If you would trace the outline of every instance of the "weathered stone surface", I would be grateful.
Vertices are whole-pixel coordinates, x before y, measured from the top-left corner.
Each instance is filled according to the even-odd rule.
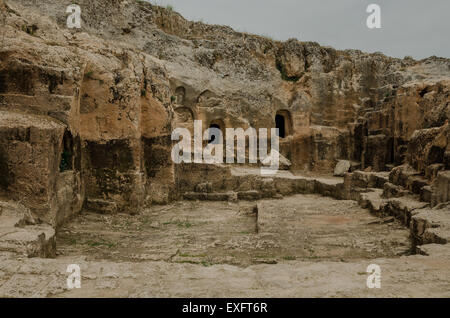
[[[260,190],[261,182],[252,178],[239,185],[226,169],[203,168],[196,164],[174,165],[171,159],[171,131],[177,127],[187,128],[192,134],[194,120],[203,120],[203,130],[214,124],[225,133],[225,128],[275,128],[277,115],[284,120],[284,134],[280,141],[280,168],[331,173],[338,159],[361,162],[361,168],[377,172],[406,161],[421,174],[427,166],[446,163],[448,127],[446,123],[450,72],[448,60],[434,57],[420,61],[395,59],[379,54],[369,54],[354,50],[340,51],[314,43],[292,40],[282,43],[259,36],[240,33],[226,27],[190,22],[172,11],[146,3],[119,0],[108,5],[98,0],[81,0],[84,24],[82,30],[67,30],[61,12],[65,12],[66,4],[47,0],[36,3],[25,0],[7,1],[4,47],[0,51],[0,108],[17,114],[23,112],[51,117],[61,125],[54,132],[54,151],[46,151],[56,171],[63,152],[73,153],[73,175],[51,176],[63,189],[36,205],[28,204],[46,221],[58,224],[79,211],[84,199],[114,201],[119,211],[134,213],[144,206],[156,203],[163,204],[182,197],[183,193],[193,191],[196,184],[210,182],[215,192],[256,190],[272,195],[272,190]],[[8,145],[8,151],[0,151],[0,169],[5,168],[4,157],[12,152]],[[3,189],[13,176],[5,173],[0,185]],[[62,131],[68,131],[72,141],[63,141]],[[115,16],[114,21],[104,25],[104,17]],[[424,185],[417,183],[411,187],[415,193]],[[327,186],[319,186],[320,191],[331,193]],[[280,193],[295,192],[283,188]],[[436,173],[430,170],[428,179]],[[19,139],[27,134],[20,131]]]
[[[448,204],[442,204],[431,209],[420,209],[415,211],[416,213],[412,217],[410,226],[412,234],[418,245],[435,243],[440,244],[447,244],[450,240],[450,216]]]
[[[336,176],[344,176],[345,174],[346,173],[350,171],[351,165],[350,161],[346,160],[340,160],[336,165],[333,175]]]
[[[408,192],[408,191],[403,188],[403,187],[395,185],[389,182],[387,182],[384,184],[383,191],[383,197],[388,198],[402,197],[403,196],[409,193]]]
[[[436,206],[440,203],[442,203],[446,202],[450,200],[450,170],[445,170],[447,171],[443,171],[439,172],[432,186],[432,190],[433,192],[431,202],[432,206]]]
[[[38,224],[31,214],[30,210],[24,206],[16,203],[0,201],[0,251],[5,252],[10,252],[27,257],[55,257],[56,253],[56,248],[55,231],[51,226],[43,224]]]
[[[212,184],[211,182],[207,182],[205,183],[201,183],[196,185],[195,187],[195,191],[198,192],[207,193],[212,192]]]
[[[113,214],[118,212],[118,208],[116,203],[112,201],[103,200],[99,199],[87,199],[84,208],[88,210],[93,211],[100,213],[108,213]]]
[[[83,200],[83,194],[80,177],[75,166],[77,155],[73,153],[66,158],[66,172],[61,173],[62,168],[60,160],[64,149],[65,136],[71,133],[65,133],[65,126],[57,121],[47,116],[31,115],[4,111],[0,111],[0,195],[9,199],[19,200],[33,212],[35,216],[48,223],[56,226],[59,222],[61,208],[67,201],[65,211],[67,217],[80,211]],[[75,144],[71,150],[76,151]]]
[[[238,192],[238,199],[242,200],[246,200],[253,201],[260,199],[262,196],[260,192],[255,190],[249,190],[251,191],[246,191]]]
[[[393,198],[388,200],[388,208],[389,214],[393,215],[398,219],[402,221],[406,226],[410,226],[411,217],[416,214],[418,209],[421,209],[429,205],[427,204],[429,203],[417,201],[415,197],[409,196],[406,196],[398,198]]]
[[[420,196],[420,200],[426,202],[431,203],[432,199],[432,197],[433,191],[431,186],[424,186],[421,190]]]
[[[379,216],[391,215],[409,225],[416,244],[449,243],[448,209],[450,176],[449,115],[450,60],[433,57],[419,61],[391,58],[379,53],[370,54],[354,50],[337,50],[314,43],[295,40],[280,42],[218,26],[188,21],[175,12],[141,1],[117,0],[77,0],[83,11],[82,30],[67,30],[64,13],[69,1],[0,0],[1,14],[5,17],[0,48],[0,197],[22,202],[24,206],[0,202],[0,296],[24,296],[37,286],[45,286],[39,295],[78,294],[40,278],[61,278],[60,268],[67,260],[24,262],[16,257],[55,257],[55,229],[82,210],[105,213],[98,218],[139,213],[156,204],[168,204],[173,200],[225,201],[223,213],[229,213],[238,205],[250,205],[253,212],[238,220],[250,225],[251,233],[241,231],[247,240],[226,239],[223,249],[245,254],[249,247],[264,252],[268,247],[281,251],[273,237],[278,235],[293,247],[303,244],[301,252],[315,258],[307,237],[298,232],[298,225],[306,226],[298,213],[299,197],[282,197],[313,193],[342,200],[352,199]],[[240,295],[302,295],[298,282],[309,282],[314,295],[371,295],[361,279],[349,287],[338,281],[332,292],[317,292],[330,275],[341,274],[355,282],[354,275],[367,267],[366,260],[349,264],[297,262],[294,267],[281,262],[293,259],[289,254],[282,260],[267,256],[255,259],[253,263],[265,263],[241,273],[230,265],[216,265],[199,270],[194,264],[166,264],[170,261],[194,262],[199,256],[183,255],[158,237],[161,226],[190,229],[194,225],[177,217],[160,222],[149,220],[151,240],[145,242],[145,253],[135,256],[134,260],[158,262],[160,253],[166,262],[139,265],[82,262],[85,269],[115,268],[104,275],[108,278],[116,277],[130,285],[130,268],[138,270],[134,282],[144,290],[150,276],[151,295],[190,296],[208,294],[201,283],[187,284],[193,278],[220,277],[207,285],[217,296],[230,295],[238,282]],[[202,134],[208,127],[218,127],[226,137],[226,128],[280,128],[280,171],[272,176],[261,176],[260,169],[269,160],[245,165],[196,163],[190,150],[191,163],[175,164],[172,159],[172,130],[185,127],[192,135],[195,120],[203,121]],[[425,283],[433,282],[432,293],[441,295],[443,289],[434,288],[448,282],[448,248],[421,245],[418,250],[432,260],[420,256],[391,260],[370,260],[383,265],[383,283],[383,295],[417,295],[403,283],[424,275]],[[376,223],[354,203],[323,198],[331,215],[321,212],[305,220],[313,225],[337,230],[328,237],[319,237],[335,248],[336,241],[353,249],[354,240],[343,241],[341,224],[347,224],[351,234],[355,223],[369,237],[373,236],[370,226],[383,225],[388,234],[390,225],[401,224],[390,217]],[[99,274],[86,289],[95,296],[102,287],[117,284]],[[304,200],[306,215],[321,199],[314,196]],[[161,269],[174,274],[168,286],[160,283]],[[258,205],[258,213],[253,213],[254,200],[283,198]],[[214,236],[219,215],[205,226]],[[211,202],[176,202],[182,205],[215,204]],[[402,238],[397,241],[403,254],[408,247]],[[217,246],[215,241],[203,246],[214,252]],[[334,168],[345,179],[331,177]],[[346,216],[348,209],[355,213],[356,220]],[[132,289],[126,296],[144,295]],[[389,274],[405,267],[400,276]],[[430,274],[430,268],[436,269],[442,276]],[[309,280],[313,271],[321,279]],[[372,253],[372,246],[366,246],[363,252]],[[280,202],[286,203],[286,210],[279,210]],[[272,141],[259,136],[258,143]],[[34,264],[44,270],[35,274]],[[275,271],[266,266],[280,264]],[[147,252],[154,247],[164,252]],[[142,216],[128,215],[134,221]]]
[[[382,196],[382,191],[379,189],[370,189],[370,191],[366,193],[361,193],[359,196],[358,202],[361,207],[369,209],[373,214],[379,215],[386,211],[385,210],[387,204],[387,200],[383,199]]]
[[[418,172],[409,165],[405,164],[406,165],[399,166],[394,168],[389,174],[389,182],[393,183],[394,185],[398,185],[403,187],[407,187],[408,185],[408,179],[419,174]]]
[[[186,192],[183,196],[184,199],[189,200],[213,201],[236,201],[237,197],[237,193],[233,192],[212,192],[208,193],[204,192]]]

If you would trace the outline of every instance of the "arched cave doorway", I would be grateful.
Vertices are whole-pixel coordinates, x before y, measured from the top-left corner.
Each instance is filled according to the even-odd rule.
[[[176,88],[175,93],[176,103],[180,105],[183,105],[185,100],[186,91],[184,87],[181,86]]]
[[[220,120],[214,120],[210,123],[209,128],[215,128],[220,130],[222,134],[222,141],[223,141],[225,137],[224,132],[224,123]],[[210,132],[208,144],[219,144],[219,139],[211,132]]]
[[[209,139],[208,143],[213,144],[218,144],[219,140],[216,137],[211,131],[210,133]],[[209,128],[216,128],[220,130],[221,130],[221,127],[217,124],[211,124]]]
[[[283,110],[277,112],[275,118],[275,127],[279,129],[279,136],[280,138],[284,138],[292,134],[292,130],[291,117],[289,111]]]
[[[281,138],[285,138],[286,134],[285,127],[285,119],[282,115],[278,114],[277,114],[275,118],[276,128],[280,129],[279,130],[279,137]]]

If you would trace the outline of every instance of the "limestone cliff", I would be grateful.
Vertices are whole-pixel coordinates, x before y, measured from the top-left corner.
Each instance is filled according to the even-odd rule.
[[[292,162],[291,170],[331,172],[339,158],[361,163],[361,168],[382,171],[407,163],[420,174],[427,175],[427,167],[435,165],[436,170],[449,170],[448,129],[450,73],[450,59],[432,57],[418,62],[410,58],[400,59],[353,50],[340,51],[314,43],[295,40],[279,42],[263,37],[234,31],[230,28],[188,21],[175,12],[140,1],[124,0],[77,0],[82,10],[82,29],[67,29],[65,8],[73,1],[0,0],[4,23],[0,40],[0,195],[22,201],[45,221],[58,224],[85,205],[94,209],[133,211],[146,204],[167,202],[179,196],[179,172],[170,159],[172,129],[181,126],[191,128],[194,120],[203,120],[206,129],[211,123],[224,127],[275,128],[277,115],[282,119],[285,132],[280,152]]]

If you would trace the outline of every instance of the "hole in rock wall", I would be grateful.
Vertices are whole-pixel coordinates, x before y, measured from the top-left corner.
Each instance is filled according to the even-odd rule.
[[[292,134],[292,125],[290,112],[286,110],[281,110],[276,113],[275,120],[275,127],[279,129],[279,136],[280,138],[284,138]]]
[[[275,118],[276,128],[280,129],[279,130],[279,134],[278,134],[280,138],[285,138],[286,134],[285,127],[285,120],[284,116],[277,114]]]
[[[210,128],[216,128],[220,130],[222,134],[223,143],[225,143],[225,125],[223,121],[224,120],[218,119],[211,121],[209,126],[207,127]],[[212,133],[210,133],[208,144],[218,144],[219,141],[217,137]]]
[[[217,138],[216,137],[213,132],[210,132],[209,141],[208,143],[213,144],[217,144],[219,143],[219,139]],[[215,128],[221,130],[221,127],[217,124],[211,124],[209,128]],[[223,131],[222,134],[223,136]]]
[[[11,177],[9,169],[8,160],[6,152],[0,146],[0,190],[7,190],[7,189],[11,182]]]
[[[74,145],[73,138],[70,132],[66,131],[64,134],[63,141],[63,147],[60,160],[60,172],[63,172],[69,170],[73,170],[73,156],[74,150],[73,152]]]
[[[435,146],[432,146],[428,154],[428,164],[443,163],[444,159],[444,156],[445,150],[446,149]]]

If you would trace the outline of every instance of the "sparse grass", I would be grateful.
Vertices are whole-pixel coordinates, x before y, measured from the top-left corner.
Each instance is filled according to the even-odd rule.
[[[168,5],[167,4],[166,9],[170,12],[174,11],[174,9],[172,5]]]
[[[150,223],[150,219],[149,216],[145,215],[147,216],[143,216],[140,221],[141,221],[142,224],[146,224]]]
[[[192,264],[196,265],[199,263],[194,261],[188,260],[184,260],[182,261],[177,261],[174,263],[183,264]]]
[[[284,256],[283,259],[289,261],[297,260],[296,259],[296,257],[294,256]]]
[[[185,221],[186,222],[180,221],[169,221],[171,222],[166,222],[162,224],[165,225],[176,225],[181,228],[189,228],[193,226],[193,224],[189,222]]]
[[[112,248],[116,246],[116,243],[106,241],[102,239],[98,239],[100,240],[90,240],[85,243],[91,247],[96,247],[105,246],[109,248]]]
[[[201,264],[205,267],[209,267],[213,265],[213,263],[205,261],[202,261]]]
[[[91,70],[86,73],[85,74],[85,78],[92,79],[90,80],[94,79],[93,77],[94,71]]]
[[[76,245],[77,244],[77,240],[75,239],[70,239],[69,242],[70,245]]]
[[[188,257],[197,258],[207,257],[207,255],[205,254],[193,255],[186,253],[182,253],[178,255],[181,257],[188,258]]]

